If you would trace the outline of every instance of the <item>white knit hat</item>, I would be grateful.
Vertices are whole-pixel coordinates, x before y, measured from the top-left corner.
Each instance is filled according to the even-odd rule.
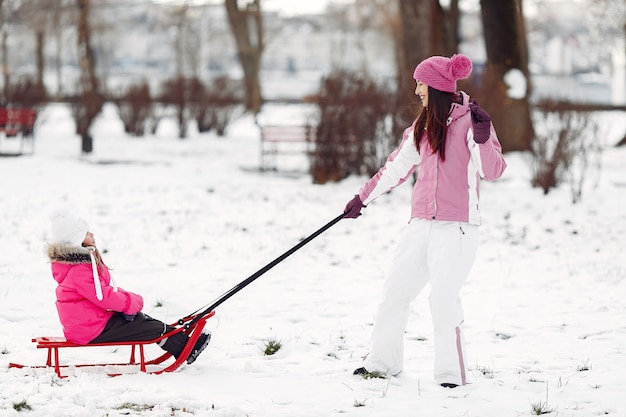
[[[89,229],[87,222],[83,219],[75,215],[66,208],[61,208],[54,211],[51,217],[51,225],[52,243],[59,243],[68,244],[72,246],[81,246]]]

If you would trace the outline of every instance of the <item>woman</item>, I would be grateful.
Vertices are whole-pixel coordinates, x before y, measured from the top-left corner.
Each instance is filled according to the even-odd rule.
[[[55,212],[51,219],[52,240],[47,249],[53,277],[58,284],[56,291],[56,306],[66,339],[74,343],[79,344],[125,341],[143,341],[156,339],[175,328],[142,313],[143,299],[140,295],[127,291],[117,286],[97,248],[93,234],[84,220],[63,209]],[[178,358],[190,338],[180,331],[158,342],[161,348]],[[192,364],[210,342],[210,333],[203,333],[199,337],[187,359],[188,364]]]
[[[456,81],[469,77],[473,65],[466,55],[458,54],[451,57],[432,56],[418,64],[413,75],[417,85],[415,93],[421,101],[422,107],[412,125],[404,131],[401,143],[390,155],[385,164],[346,205],[344,218],[355,218],[361,215],[361,210],[379,196],[401,184],[417,169],[417,179],[412,193],[411,218],[399,242],[391,268],[385,280],[382,300],[377,311],[371,339],[371,349],[365,360],[365,366],[356,370],[355,374],[381,373],[388,375],[398,375],[403,369],[403,335],[407,325],[410,303],[430,280],[431,285],[430,304],[434,333],[435,359],[434,372],[436,381],[442,386],[451,388],[466,384],[465,368],[466,364],[463,331],[464,316],[459,293],[471,269],[478,245],[480,217],[478,201],[480,179],[497,180],[506,168],[497,136],[487,112],[465,93],[456,91]]]

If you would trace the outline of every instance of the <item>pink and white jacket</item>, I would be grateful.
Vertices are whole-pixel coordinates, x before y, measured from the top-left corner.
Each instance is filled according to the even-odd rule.
[[[120,312],[131,315],[138,313],[143,307],[143,299],[140,295],[126,291],[114,285],[108,269],[101,265],[95,265],[93,255],[89,252],[95,248],[75,247],[62,244],[50,244],[48,248],[48,256],[51,262],[51,268],[53,277],[58,284],[56,291],[56,306],[66,339],[77,344],[86,344],[102,333],[108,321],[115,312]]]
[[[497,136],[492,123],[490,138],[483,144],[477,144],[473,139],[469,96],[461,91],[462,103],[453,103],[448,120],[445,154],[446,160],[442,161],[437,153],[433,151],[426,140],[420,141],[420,152],[417,151],[413,135],[414,125],[404,130],[402,142],[389,156],[385,164],[359,191],[359,197],[365,206],[384,193],[402,184],[417,170],[417,179],[412,194],[411,217],[433,220],[448,221],[456,221],[480,225],[479,198],[480,179],[493,180],[500,178],[506,167]]]

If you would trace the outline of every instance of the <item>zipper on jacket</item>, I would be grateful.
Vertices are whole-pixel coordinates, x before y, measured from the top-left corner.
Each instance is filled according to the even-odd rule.
[[[437,197],[438,183],[439,163],[439,157],[437,157],[436,162],[435,182],[434,189],[433,204],[434,214],[432,218],[433,220],[436,219],[437,213]]]
[[[465,233],[461,224],[459,224],[459,228],[460,232],[459,237],[459,254],[462,254],[463,252],[463,237],[465,234]]]

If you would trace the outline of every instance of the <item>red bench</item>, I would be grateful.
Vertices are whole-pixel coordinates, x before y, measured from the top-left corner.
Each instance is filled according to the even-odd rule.
[[[200,319],[189,329],[180,327],[156,339],[147,341],[133,341],[98,343],[83,345],[76,344],[68,341],[63,337],[38,337],[31,339],[38,349],[47,349],[47,357],[46,364],[33,366],[10,363],[9,368],[53,368],[58,377],[62,378],[68,376],[61,373],[61,369],[73,367],[98,367],[115,366],[122,367],[134,365],[139,365],[140,372],[155,374],[166,372],[172,372],[179,368],[186,360],[203,330],[207,319],[213,316],[216,312],[212,311]],[[119,346],[131,346],[130,361],[123,363],[101,363],[89,364],[61,365],[59,358],[59,349],[68,348],[103,347],[116,347]],[[143,346],[155,343],[179,331],[185,331],[189,337],[189,341],[180,356],[167,366],[162,364],[172,356],[169,352],[151,360],[146,360]],[[148,370],[148,366],[159,365],[156,370]],[[120,375],[120,373],[108,374],[114,376]],[[138,363],[136,355],[137,350],[139,358]]]
[[[0,156],[18,156],[23,154],[25,149],[31,153],[34,153],[34,140],[33,136],[35,123],[37,115],[36,110],[31,108],[19,108],[11,107],[9,108],[0,108]]]
[[[291,125],[260,125],[261,135],[261,170],[277,170],[276,157],[279,154],[286,154],[290,153],[305,154],[310,154],[313,148],[316,138],[316,130],[313,126]]]
[[[0,108],[0,132],[4,132],[7,137],[12,137],[16,136],[20,133],[24,136],[32,137],[37,114],[35,109],[29,108]]]

